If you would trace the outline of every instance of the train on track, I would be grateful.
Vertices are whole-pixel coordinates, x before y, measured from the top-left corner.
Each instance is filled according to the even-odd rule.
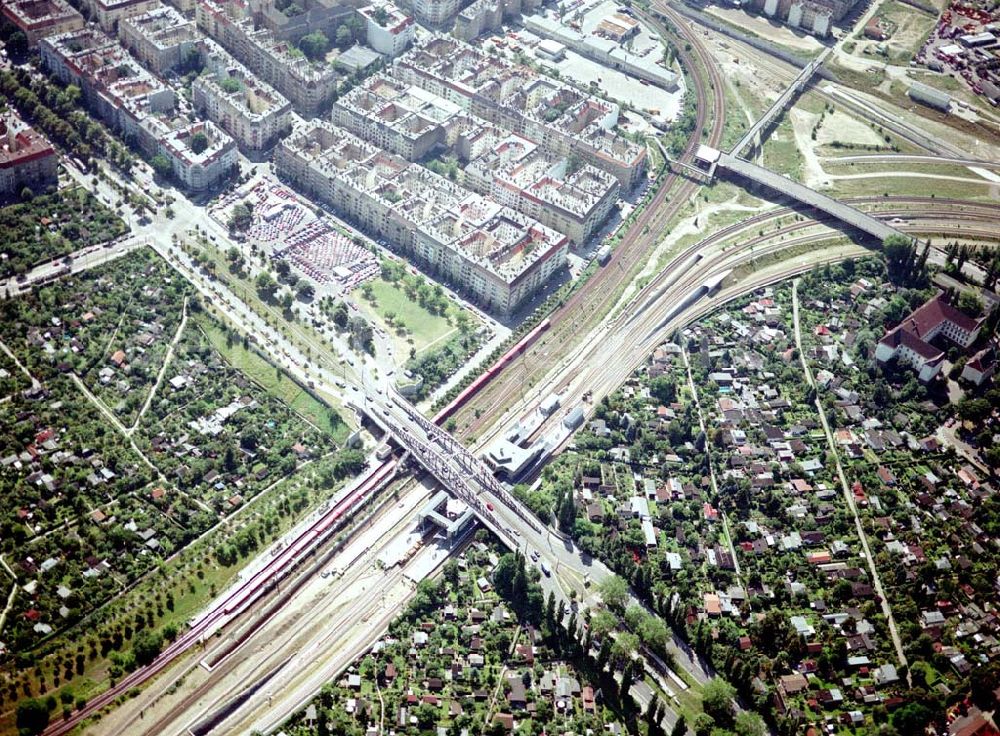
[[[462,407],[472,397],[538,340],[541,335],[551,327],[550,319],[546,318],[528,333],[490,367],[460,393],[456,398],[433,417],[432,421],[439,425]]]

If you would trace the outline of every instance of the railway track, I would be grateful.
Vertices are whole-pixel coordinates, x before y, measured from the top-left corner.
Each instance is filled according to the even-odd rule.
[[[646,301],[666,284],[671,286],[667,293],[658,295],[658,299],[679,298],[712,275],[725,269],[742,265],[738,253],[750,248],[754,258],[761,258],[804,243],[799,240],[766,246],[771,240],[791,236],[804,229],[834,222],[834,218],[827,216],[790,222],[775,228],[770,226],[800,213],[792,207],[782,207],[758,214],[723,228],[683,250],[637,293],[610,324],[609,334],[621,329],[637,310],[646,309]],[[922,222],[979,222],[987,224],[982,229],[962,228],[961,234],[984,238],[995,237],[989,225],[1000,220],[1000,207],[954,199],[923,197],[853,197],[846,201],[856,206],[891,205],[873,213],[883,219],[905,218]],[[697,277],[680,280],[694,261],[713,249],[719,249],[710,260],[700,260]],[[503,429],[494,425],[485,434],[477,435],[477,445],[482,446]],[[573,380],[573,376],[567,376],[553,384],[552,391],[563,392]],[[740,249],[722,248],[726,243],[753,232],[748,239],[739,241]],[[515,386],[503,394],[508,400],[520,387],[509,376],[507,381]],[[831,239],[831,234],[823,233],[815,237],[817,242]],[[937,232],[934,226],[917,228],[921,232]],[[954,233],[960,232],[954,225],[949,225],[943,232]],[[515,366],[510,372],[516,380],[519,372]],[[485,419],[476,426],[486,428]],[[576,355],[576,362],[580,363],[582,356]],[[759,233],[763,228],[770,228],[767,232]]]
[[[91,699],[85,707],[76,711],[68,718],[51,724],[44,732],[46,736],[61,736],[73,730],[83,721],[132,689],[142,685],[173,664],[177,659],[202,642],[233,617],[244,611],[264,594],[279,580],[290,572],[336,529],[346,514],[363,501],[386,480],[390,478],[395,469],[395,461],[388,461],[378,467],[364,480],[310,524],[298,537],[272,557],[267,563],[212,608],[198,618],[150,664],[132,672],[112,687]]]
[[[460,438],[474,435],[491,420],[489,409],[507,405],[522,387],[516,363],[551,362],[550,351],[564,351],[578,338],[585,336],[599,319],[613,308],[615,299],[633,272],[660,237],[669,222],[687,203],[689,196],[701,185],[672,171],[667,173],[657,192],[625,235],[609,263],[549,316],[550,328],[545,337],[523,352],[509,370],[505,371],[454,413],[459,427],[455,432]],[[670,19],[689,48],[678,46],[678,55],[693,84],[697,102],[695,127],[680,159],[689,161],[700,142],[711,113],[711,126],[704,140],[710,146],[718,146],[724,130],[725,100],[722,80],[702,42],[681,17],[668,7],[658,5],[657,10]],[[649,19],[663,34],[668,32],[658,19]],[[711,99],[710,109],[705,103]]]

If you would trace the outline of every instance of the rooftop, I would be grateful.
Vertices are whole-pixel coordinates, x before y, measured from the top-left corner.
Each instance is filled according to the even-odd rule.
[[[612,132],[620,116],[617,104],[586,94],[562,82],[540,75],[529,67],[519,65],[500,57],[489,56],[481,49],[449,37],[435,36],[396,59],[396,68],[410,72],[417,84],[425,83],[470,98],[491,102],[515,114],[585,142],[610,159],[631,164],[642,162],[646,149]]]
[[[336,177],[379,201],[413,223],[425,235],[452,248],[505,281],[512,282],[553,248],[563,245],[565,236],[486,197],[473,193],[418,165],[379,150],[346,131],[325,123],[317,122],[299,129],[283,144],[323,174]]]
[[[60,20],[80,15],[66,0],[4,0],[3,7],[3,13],[23,27],[34,28],[50,25]]]
[[[121,21],[123,30],[131,30],[151,42],[160,49],[176,46],[186,42],[193,42],[203,37],[193,21],[188,20],[171,6],[162,6],[151,11]]]
[[[362,8],[357,12],[365,18],[391,33],[399,33],[413,23],[413,18],[391,3],[377,3]]]
[[[43,136],[35,131],[11,113],[6,113],[0,120],[0,168],[10,168],[40,157],[54,153],[54,148]]]
[[[162,144],[178,158],[189,165],[209,166],[218,158],[235,145],[232,139],[225,132],[209,121],[198,121],[169,132],[162,139]],[[207,138],[208,145],[201,153],[196,153],[192,148],[192,140],[199,132]]]
[[[914,311],[881,339],[882,344],[894,348],[901,345],[909,348],[928,361],[935,361],[943,358],[943,352],[929,343],[927,339],[932,339],[943,324],[948,323],[967,333],[972,333],[980,326],[983,320],[971,318],[944,300],[943,294],[939,294]]]
[[[290,103],[281,94],[259,79],[222,49],[215,45],[207,56],[204,73],[196,80],[195,84],[211,89],[213,95],[226,98],[235,105],[241,108],[251,117],[264,117],[282,108],[290,108]]]

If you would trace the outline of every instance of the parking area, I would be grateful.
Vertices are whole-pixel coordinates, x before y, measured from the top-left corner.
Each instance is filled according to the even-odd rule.
[[[245,241],[273,259],[286,258],[295,271],[314,282],[320,295],[342,295],[379,273],[378,258],[366,245],[341,232],[325,217],[320,217],[314,209],[301,200],[287,187],[267,175],[253,180],[222,200],[212,211],[212,216],[223,225],[228,223],[235,207],[241,204],[250,207],[252,220],[245,232]]]

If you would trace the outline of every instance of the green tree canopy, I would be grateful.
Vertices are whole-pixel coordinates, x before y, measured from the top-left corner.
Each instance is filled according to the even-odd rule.
[[[619,610],[623,609],[628,599],[628,586],[625,580],[617,575],[611,575],[600,582],[598,586],[598,591],[604,604],[612,609]]]
[[[199,154],[205,151],[209,146],[209,140],[207,135],[203,132],[199,131],[192,136],[191,141],[191,149],[195,154]]]
[[[736,692],[734,687],[718,676],[708,681],[704,687],[702,695],[702,703],[705,712],[712,716],[715,721],[725,723],[731,720],[732,708],[732,702]]]
[[[163,177],[168,177],[173,171],[172,165],[169,159],[162,154],[157,154],[150,159],[150,164],[156,173],[157,174]]]
[[[18,703],[16,715],[16,726],[21,733],[33,735],[43,733],[49,722],[49,710],[45,703],[35,698],[28,698]]]
[[[321,31],[316,31],[302,37],[299,42],[299,49],[311,60],[315,60],[324,58],[329,49],[330,43],[325,34]],[[339,45],[339,33],[338,31],[338,47]]]

